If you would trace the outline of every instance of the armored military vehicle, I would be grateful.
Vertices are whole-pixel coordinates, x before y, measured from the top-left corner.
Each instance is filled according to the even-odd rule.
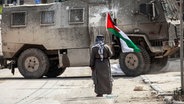
[[[173,6],[174,2],[169,4],[167,1],[161,0],[63,0],[60,2],[56,2],[44,4],[5,5],[3,9],[2,20],[2,49],[4,58],[11,61],[12,72],[16,66],[25,78],[40,78],[44,76],[51,77],[56,77],[62,74],[67,67],[80,66],[86,66],[89,64],[90,52],[91,47],[94,43],[96,36],[100,34],[105,36],[106,43],[110,45],[113,51],[114,55],[111,59],[119,59],[121,69],[122,69],[127,76],[135,76],[147,73],[156,65],[162,67],[167,63],[168,56],[178,50],[176,26],[169,21],[177,20],[177,16],[173,10],[177,9]],[[114,20],[114,23],[127,34],[132,41],[141,49],[141,53],[122,53],[119,41],[119,39],[115,37],[106,30],[105,25],[106,12],[110,12]],[[170,29],[173,29],[172,34],[168,34]]]

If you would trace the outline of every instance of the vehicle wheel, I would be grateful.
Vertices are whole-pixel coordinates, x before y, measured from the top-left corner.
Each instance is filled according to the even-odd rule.
[[[149,71],[150,65],[150,60],[149,55],[146,51],[146,50],[141,47],[138,47],[141,49],[141,52],[139,53],[132,52],[128,53],[121,53],[120,56],[119,60],[120,66],[123,72],[128,76],[136,76],[147,73],[148,69]]]
[[[41,78],[44,74],[48,72],[49,66],[49,61],[47,56],[44,52],[40,50],[35,48],[30,48],[32,49],[28,49],[21,53],[21,54],[18,59],[18,68],[21,74],[26,78],[31,78],[29,79],[36,78]]]
[[[161,58],[154,58],[152,59],[151,68],[151,72],[157,72],[161,70],[165,65],[166,67],[166,65],[168,61],[168,57],[165,57]]]
[[[141,50],[142,55],[144,60],[144,64],[145,66],[144,67],[143,74],[148,74],[146,73],[150,72],[150,68],[151,64],[150,65],[151,61],[150,57],[148,53],[143,47],[139,46],[138,46]]]
[[[141,53],[134,53],[130,52],[132,53],[122,53],[121,52],[119,61],[121,70],[128,76],[135,76],[139,75],[143,73],[143,69],[145,65],[144,64],[143,57]]]

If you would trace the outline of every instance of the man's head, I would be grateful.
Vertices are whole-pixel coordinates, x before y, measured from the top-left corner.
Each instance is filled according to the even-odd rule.
[[[104,43],[104,36],[103,35],[100,35],[96,36],[96,43]]]

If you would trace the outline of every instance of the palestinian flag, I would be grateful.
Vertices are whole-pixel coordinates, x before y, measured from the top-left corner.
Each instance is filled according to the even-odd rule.
[[[121,45],[122,51],[123,53],[128,52],[140,52],[140,49],[131,41],[127,35],[116,26],[114,24],[109,13],[107,13],[106,22],[106,28],[114,35],[119,38],[120,38]]]

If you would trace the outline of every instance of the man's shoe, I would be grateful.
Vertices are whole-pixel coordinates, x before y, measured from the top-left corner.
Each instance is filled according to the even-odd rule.
[[[103,97],[103,94],[97,94],[96,97]]]

